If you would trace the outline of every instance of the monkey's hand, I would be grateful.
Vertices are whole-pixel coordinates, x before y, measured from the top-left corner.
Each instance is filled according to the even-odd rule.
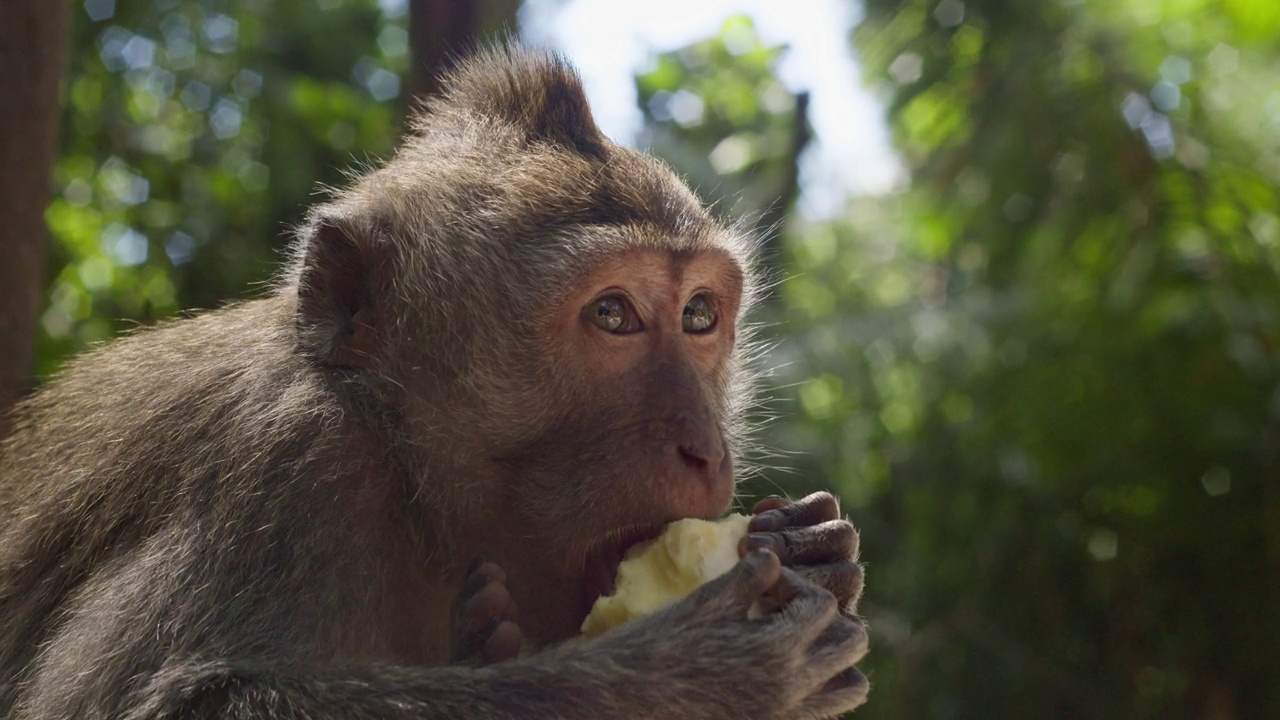
[[[700,587],[696,592],[661,611],[593,638],[582,659],[595,657],[601,666],[624,670],[638,707],[663,708],[660,716],[699,719],[746,717],[773,720],[833,717],[857,707],[865,700],[869,683],[854,665],[866,653],[867,639],[862,624],[841,614],[834,595],[782,566],[773,552],[753,551],[726,574]]]
[[[461,588],[453,610],[453,663],[475,666],[495,664],[518,657],[524,634],[517,624],[517,608],[505,584],[505,572],[494,563],[477,561],[470,570]]]
[[[800,575],[834,594],[843,613],[852,617],[863,588],[863,569],[857,561],[859,538],[858,532],[850,522],[842,518],[837,499],[828,492],[818,492],[794,502],[778,497],[767,498],[757,503],[752,511],[755,516],[748,526],[748,534],[739,542],[739,554],[744,555],[758,548],[766,548],[777,554],[783,565],[791,567]]]

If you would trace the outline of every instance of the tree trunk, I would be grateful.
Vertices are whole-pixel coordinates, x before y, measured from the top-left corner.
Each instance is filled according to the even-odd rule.
[[[69,41],[70,13],[73,3],[62,0],[1,0],[0,5],[0,86],[5,89],[0,108],[0,230],[0,385],[0,438],[8,431],[8,411],[30,384],[35,342],[35,331],[43,285],[47,229],[43,215],[51,197],[51,171],[56,154],[60,116],[59,86]]]
[[[780,259],[786,224],[794,215],[795,204],[799,194],[799,158],[813,137],[808,112],[810,100],[809,92],[803,91],[796,95],[791,144],[789,151],[787,173],[784,184],[777,199],[765,209],[757,226],[765,233],[765,246],[762,256],[770,265],[770,270],[777,270],[776,264]]]
[[[439,91],[438,79],[441,73],[450,67],[456,59],[466,56],[478,47],[515,30],[515,19],[520,0],[411,0],[409,20],[410,47],[413,60],[409,81],[409,99],[424,97]]]

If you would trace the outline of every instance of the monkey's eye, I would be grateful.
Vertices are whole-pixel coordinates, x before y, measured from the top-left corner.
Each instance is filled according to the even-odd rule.
[[[700,294],[693,297],[683,309],[682,325],[685,332],[695,334],[707,332],[716,325],[716,313],[708,297],[704,294]]]
[[[618,334],[626,334],[639,331],[643,328],[636,314],[623,297],[616,295],[609,295],[597,299],[590,303],[583,311],[584,317],[593,324],[608,332]]]

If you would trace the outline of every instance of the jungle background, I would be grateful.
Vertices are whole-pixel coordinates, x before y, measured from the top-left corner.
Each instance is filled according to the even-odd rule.
[[[881,99],[908,180],[889,192],[850,196],[838,216],[808,220],[791,211],[798,191],[797,163],[811,140],[805,88],[785,87],[776,74],[785,49],[762,42],[748,16],[727,16],[721,32],[686,47],[662,48],[634,80],[646,125],[639,142],[665,158],[723,212],[773,230],[764,255],[780,282],[758,318],[768,339],[763,471],[749,481],[752,494],[834,489],[862,533],[873,694],[856,718],[1280,718],[1280,33],[1280,4],[1262,0],[864,0],[847,35],[869,88]],[[0,112],[0,204],[6,259],[0,266],[0,398],[7,404],[81,349],[138,325],[262,292],[288,234],[322,184],[341,184],[343,170],[390,154],[411,93],[427,92],[448,48],[519,26],[519,1],[377,0],[16,0],[0,8],[0,75],[10,101]]]

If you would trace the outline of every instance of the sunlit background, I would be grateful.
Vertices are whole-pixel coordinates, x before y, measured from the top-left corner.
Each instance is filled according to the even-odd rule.
[[[729,46],[738,41],[744,49],[759,41],[769,46],[788,46],[774,67],[777,79],[791,92],[808,91],[813,97],[808,116],[814,128],[813,143],[800,157],[800,212],[807,217],[839,215],[849,194],[883,193],[905,184],[905,170],[892,148],[882,102],[860,83],[860,70],[848,39],[849,28],[860,13],[858,5],[844,0],[745,1],[741,0],[664,0],[642,3],[620,3],[597,0],[527,0],[522,13],[522,32],[532,42],[556,46],[579,64],[597,120],[606,133],[620,141],[633,141],[643,130],[645,117],[637,100],[635,73],[652,69],[657,52],[687,46],[722,32]],[[700,120],[698,100],[693,100],[686,119],[676,118],[688,125]],[[723,28],[727,17],[747,16],[752,23]],[[680,112],[679,100],[671,109]]]
[[[772,348],[764,357],[768,398],[753,493],[834,489],[861,530],[873,648],[865,667],[875,689],[860,718],[1280,718],[1280,88],[1280,4],[1272,0],[647,0],[510,0],[500,16],[531,41],[559,48],[580,66],[600,124],[614,138],[652,148],[728,215],[772,229],[764,257],[781,282],[759,318]],[[403,119],[410,53],[406,0],[85,0],[77,5],[55,200],[46,213],[54,238],[39,362],[46,374],[79,349],[136,325],[257,292],[320,183],[341,184],[343,169],[389,154]]]

